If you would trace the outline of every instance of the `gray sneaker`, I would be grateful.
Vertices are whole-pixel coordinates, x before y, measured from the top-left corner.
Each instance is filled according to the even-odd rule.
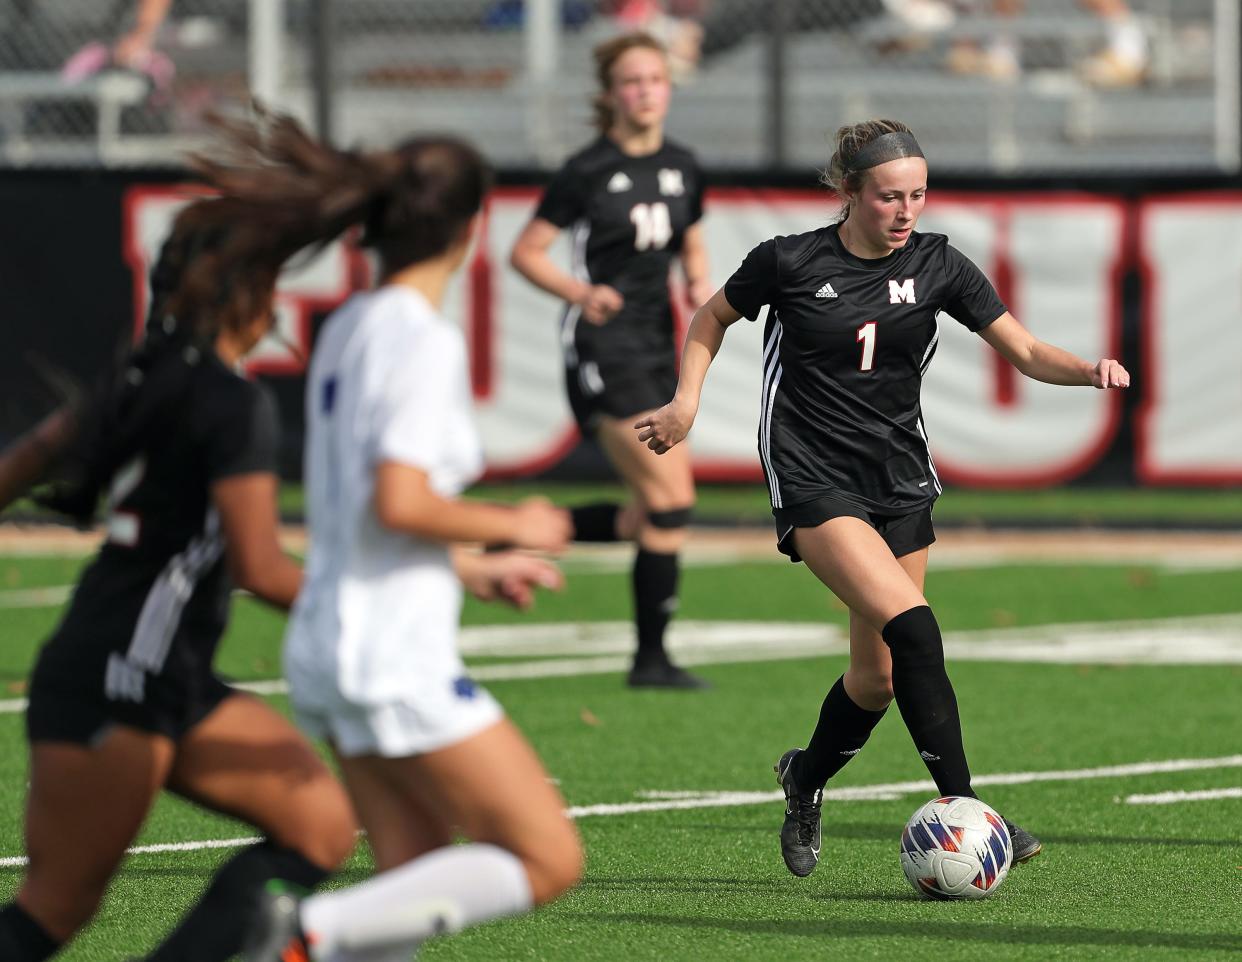
[[[818,862],[821,845],[821,822],[822,788],[807,792],[800,791],[793,778],[791,770],[792,759],[803,750],[794,748],[783,754],[774,768],[778,782],[784,790],[786,801],[786,810],[781,832],[781,850],[786,866],[793,875],[800,877],[810,876]]]
[[[309,962],[309,951],[301,928],[300,917],[301,898],[280,883],[275,881],[269,883],[259,899],[241,957],[246,962]]]
[[[1012,848],[1012,864],[1024,863],[1039,855],[1042,850],[1042,843],[1029,832],[1002,816],[1003,820],[1010,835]]]

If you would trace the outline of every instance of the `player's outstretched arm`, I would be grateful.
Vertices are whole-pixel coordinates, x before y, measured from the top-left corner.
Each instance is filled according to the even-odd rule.
[[[665,453],[686,437],[697,414],[702,389],[709,366],[720,348],[727,328],[742,317],[730,304],[721,289],[696,311],[689,328],[684,346],[678,385],[674,397],[669,403],[635,424],[640,440],[659,455]]]
[[[1008,360],[1025,376],[1051,384],[1077,386],[1091,386],[1101,389],[1130,387],[1130,375],[1119,362],[1111,358],[1101,359],[1094,365],[1067,351],[1039,340],[1007,312],[980,332],[980,336],[994,349]]]
[[[24,494],[33,485],[43,478],[52,465],[77,434],[78,422],[73,406],[66,406],[56,410],[14,441],[0,453],[0,511]]]
[[[615,288],[604,284],[593,285],[572,276],[560,268],[549,256],[548,250],[561,232],[561,228],[536,216],[526,226],[515,242],[510,255],[510,263],[522,276],[539,288],[581,308],[585,319],[592,324],[604,324],[624,306],[624,298]]]
[[[553,552],[565,550],[572,535],[572,523],[568,512],[541,498],[528,498],[513,506],[441,497],[431,486],[426,472],[412,465],[385,460],[378,465],[375,476],[374,509],[380,524],[392,530],[443,543],[475,543],[510,546]]]
[[[454,568],[464,587],[475,597],[483,601],[497,601],[521,610],[528,609],[533,604],[536,588],[559,590],[565,585],[560,569],[549,561],[516,551],[487,552],[483,553],[458,546],[453,549],[452,557]]]

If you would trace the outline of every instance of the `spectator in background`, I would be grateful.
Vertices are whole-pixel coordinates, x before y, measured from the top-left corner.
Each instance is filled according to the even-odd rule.
[[[110,46],[99,40],[92,40],[80,48],[65,61],[61,69],[61,76],[67,83],[76,83],[109,68],[133,71],[143,75],[150,81],[153,98],[166,100],[176,71],[171,59],[154,48],[155,38],[170,11],[172,0],[139,0],[134,16],[134,26]],[[113,11],[119,15],[110,22],[118,21],[121,7]]]
[[[963,38],[953,42],[948,53],[947,64],[949,70],[957,74],[982,76],[992,80],[1009,82],[1017,79],[1021,73],[1021,50],[1018,38],[1002,25],[987,39]],[[1025,0],[986,0],[986,4],[977,1],[972,5],[990,8],[985,11],[1002,21],[1020,16],[1025,10]]]
[[[1148,39],[1142,26],[1126,0],[1078,0],[1079,5],[1105,22],[1105,41],[1102,47],[1077,65],[1076,72],[1087,82],[1100,87],[1128,87],[1145,80],[1149,61]],[[986,40],[965,39],[955,42],[950,49],[947,64],[953,73],[977,75],[1000,81],[1015,81],[1022,72],[1020,43],[1015,33],[1004,28],[1003,21],[1023,15],[1027,9],[1025,0],[977,0],[964,4],[959,0],[959,6],[979,8],[978,12],[991,14],[1001,22],[995,32]]]
[[[114,44],[111,51],[112,61],[116,66],[140,70],[151,57],[157,32],[166,19],[172,4],[172,0],[139,0],[135,14],[133,27]]]
[[[1107,38],[1105,47],[1079,64],[1079,72],[1084,79],[1098,87],[1123,87],[1136,85],[1146,79],[1149,62],[1149,46],[1146,32],[1126,0],[1080,0],[1081,4],[1106,22]]]
[[[483,26],[493,30],[516,29],[524,25],[526,0],[496,0],[487,10],[483,17]],[[562,26],[569,29],[578,29],[591,19],[592,12],[589,0],[562,0],[560,14]]]
[[[703,19],[710,0],[612,0],[612,16],[625,33],[645,32],[659,40],[665,45],[671,79],[676,83],[684,82],[693,77],[702,54],[704,37]]]

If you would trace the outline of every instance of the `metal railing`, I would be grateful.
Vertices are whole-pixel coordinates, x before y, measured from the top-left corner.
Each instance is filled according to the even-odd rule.
[[[879,114],[910,121],[939,170],[981,173],[1239,171],[1239,0],[1034,0],[182,0],[133,56],[132,34],[157,0],[8,0],[0,9],[0,165],[124,166],[173,163],[203,137],[205,111],[253,96],[300,116],[343,143],[385,143],[415,130],[456,131],[472,138],[500,165],[551,167],[590,135],[588,102],[593,90],[592,47],[618,31],[645,27],[663,37],[673,49],[677,87],[668,131],[695,148],[709,167],[769,169],[823,165],[830,133],[841,124]]]

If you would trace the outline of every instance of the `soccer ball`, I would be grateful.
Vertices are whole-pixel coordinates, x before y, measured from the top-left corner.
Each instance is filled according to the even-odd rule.
[[[982,899],[994,894],[1005,878],[1012,863],[1012,845],[1008,831],[1001,817],[985,803],[970,797],[948,796],[932,800],[917,810],[909,820],[902,834],[900,856],[905,875],[916,891],[928,898],[945,900]]]

